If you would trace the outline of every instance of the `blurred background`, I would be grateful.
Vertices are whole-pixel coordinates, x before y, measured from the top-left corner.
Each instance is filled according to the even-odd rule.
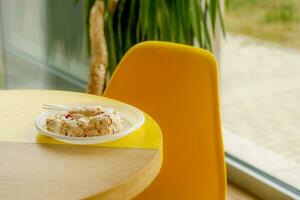
[[[85,86],[87,79],[89,60],[86,47],[85,20],[82,0],[78,2],[78,6],[73,0],[64,1],[54,0],[39,0],[19,1],[15,0],[11,1],[1,0],[1,11],[2,63],[2,87],[9,89],[18,88],[39,88],[60,89],[84,91]]]
[[[116,8],[118,13],[122,9],[129,14],[113,14],[109,12],[105,14],[106,26],[106,37],[115,34],[113,38],[107,38],[109,52],[119,51],[117,55],[110,54],[108,72],[112,73],[116,64],[129,47],[142,40],[150,40],[157,39],[189,44],[209,49],[216,55],[219,63],[221,103],[225,149],[228,157],[248,167],[253,173],[267,177],[272,181],[277,183],[294,194],[300,194],[300,111],[299,105],[300,97],[300,0],[241,0],[215,1],[217,6],[204,7],[202,1],[190,1],[185,12],[181,11],[178,19],[171,15],[181,4],[168,1],[163,6],[157,5],[164,9],[155,14],[158,20],[150,20],[154,10],[149,2],[150,7],[142,7],[150,13],[143,23],[133,21],[141,18],[134,16],[139,10],[142,4],[137,1],[119,1]],[[90,65],[90,53],[88,28],[89,24],[88,18],[91,7],[95,1],[53,0],[28,0],[24,1],[12,0],[0,0],[0,89],[22,89],[35,88],[68,90],[84,92],[89,79]],[[129,28],[114,23],[118,15]],[[163,22],[161,16],[165,12],[168,21]],[[184,21],[191,22],[190,27],[185,27]],[[222,21],[225,25],[226,30],[222,31]],[[169,21],[172,27],[166,27]],[[162,26],[169,30],[164,32]],[[136,39],[131,36],[137,34]],[[137,33],[133,30],[142,30]],[[125,2],[123,8],[121,2]]]
[[[250,164],[260,170],[292,186],[295,192],[299,193],[300,185],[300,108],[298,104],[300,98],[300,0],[229,0],[226,5],[225,20],[227,31],[226,40],[222,42],[222,57],[220,61],[221,69],[221,83],[223,126],[224,139],[227,152]]]

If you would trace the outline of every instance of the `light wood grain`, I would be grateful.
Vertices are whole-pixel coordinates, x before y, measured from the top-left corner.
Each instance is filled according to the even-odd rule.
[[[160,129],[156,122],[145,114],[145,123],[141,128],[128,136],[114,142],[90,146],[68,145],[49,138],[38,133],[34,127],[34,121],[40,112],[43,103],[54,103],[63,104],[74,103],[99,102],[102,97],[80,93],[57,91],[33,90],[18,90],[14,91],[0,91],[0,199],[95,199],[118,200],[131,199],[144,190],[155,178],[159,172],[162,160],[162,137]]]
[[[147,188],[159,172],[161,167],[160,162],[160,156],[156,152],[155,156],[151,162],[149,162],[147,166],[142,170],[141,170],[133,176],[126,180],[122,183],[115,187],[111,188],[111,189],[104,192],[101,192],[93,196],[92,195],[92,199],[107,199],[112,200],[123,199],[121,200],[131,199],[136,196],[146,188]]]
[[[1,154],[0,161],[0,195],[2,199],[39,199],[42,197],[48,199],[77,199],[86,198],[93,195],[100,197],[105,196],[105,199],[128,199],[140,192],[152,181],[159,170],[159,157],[158,150],[144,149],[133,149],[94,147],[82,146],[43,144],[5,143],[0,143],[0,150]]]

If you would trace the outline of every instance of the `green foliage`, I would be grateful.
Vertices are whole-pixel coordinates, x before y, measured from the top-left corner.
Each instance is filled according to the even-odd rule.
[[[105,33],[107,42],[109,58],[109,72],[112,73],[117,64],[128,49],[136,43],[147,40],[155,40],[168,41],[185,44],[193,44],[195,40],[199,45],[200,47],[212,50],[212,42],[215,31],[216,21],[218,18],[221,22],[221,26],[224,34],[224,25],[221,13],[220,4],[219,0],[134,0],[118,0],[116,9],[112,14],[107,10],[105,14]],[[86,5],[87,11],[89,11],[95,0],[86,0]],[[105,0],[106,6],[110,0]],[[87,22],[89,17],[87,14]]]
[[[295,48],[300,48],[300,42],[299,38],[300,32],[300,12],[298,12],[300,9],[300,1],[298,0],[226,0],[226,10],[225,15],[226,27],[228,31],[240,34],[248,35],[262,39],[277,42],[284,45]]]
[[[245,13],[249,13],[247,12],[254,13],[261,17],[262,22],[271,23],[285,23],[297,21],[299,17],[297,11],[299,7],[299,0],[263,0],[265,1],[257,0],[225,0],[226,7],[228,12],[231,13],[231,12],[238,13],[236,12]]]
[[[291,21],[295,20],[295,7],[291,4],[285,3],[281,3],[283,4],[277,5],[279,6],[274,9],[268,10],[268,11],[265,16],[266,23],[267,22],[282,22],[284,23],[289,22],[293,22]]]

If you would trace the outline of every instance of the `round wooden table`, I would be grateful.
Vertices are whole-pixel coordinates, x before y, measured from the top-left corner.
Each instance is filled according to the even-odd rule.
[[[104,144],[84,146],[66,144],[42,135],[34,128],[35,120],[42,111],[42,103],[59,104],[86,103],[96,102],[102,97],[80,93],[60,91],[38,90],[1,90],[0,95],[0,194],[2,199],[39,199],[43,198],[58,199],[80,199],[84,198],[113,199],[131,199],[142,191],[154,180],[160,169],[162,161],[162,137],[160,129],[156,122],[145,114],[146,118],[144,125],[133,133],[117,141]]]

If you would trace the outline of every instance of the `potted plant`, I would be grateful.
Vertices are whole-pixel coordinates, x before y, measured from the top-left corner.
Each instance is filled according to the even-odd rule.
[[[89,82],[87,92],[93,94],[101,94],[105,86],[105,82],[113,72],[117,64],[128,49],[136,43],[147,40],[157,40],[168,41],[199,46],[212,51],[213,46],[212,44],[216,31],[216,27],[220,25],[224,34],[224,26],[221,11],[220,0],[125,0],[86,0],[86,8],[89,14],[87,17],[87,29],[89,33],[89,39],[91,58]]]

